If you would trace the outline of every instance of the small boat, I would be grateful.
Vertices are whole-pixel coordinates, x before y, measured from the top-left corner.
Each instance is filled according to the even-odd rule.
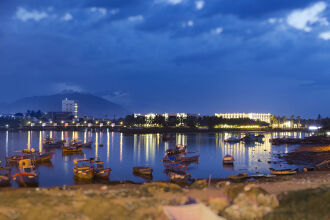
[[[18,164],[20,160],[26,159],[30,159],[31,158],[27,155],[23,155],[23,154],[21,155],[14,155],[10,157],[6,157],[6,162],[10,164],[16,164],[16,165]]]
[[[79,160],[74,160],[74,165],[73,172],[76,178],[80,179],[84,179],[89,180],[94,178],[94,169],[91,164],[90,161],[91,160],[81,159],[77,159]]]
[[[177,171],[180,172],[178,171],[186,172],[187,168],[188,170],[188,166],[187,164],[183,164],[169,163],[165,163],[167,162],[163,163],[163,166],[168,170],[174,171],[177,172]]]
[[[171,181],[178,182],[187,181],[191,175],[192,174],[188,174],[185,172],[174,172],[170,170],[166,170],[168,171],[165,171],[170,178]]]
[[[36,186],[38,185],[39,173],[36,168],[35,163],[30,159],[24,159],[19,161],[19,172],[13,175],[12,177],[14,181],[16,181],[19,186],[25,186],[23,187],[30,186]]]
[[[237,181],[242,180],[248,177],[248,173],[243,173],[233,176],[228,176],[229,179],[235,181]]]
[[[23,153],[20,155],[15,155],[10,157],[6,157],[6,161],[11,164],[18,164],[21,160],[26,159],[30,159],[34,162],[39,163],[50,162],[50,161],[52,157],[52,153],[42,153],[36,152],[34,153],[30,152],[28,153]]]
[[[163,158],[163,162],[178,163],[189,163],[198,162],[199,160],[200,155],[199,157],[199,155],[191,156],[187,156],[177,155],[173,156],[169,155],[167,155]]]
[[[225,155],[227,156],[224,156],[223,160],[223,164],[229,165],[229,164],[233,165],[234,163],[234,157],[230,155]]]
[[[274,175],[289,175],[296,174],[297,172],[297,170],[289,169],[275,170],[277,169],[270,168],[271,173]]]
[[[317,170],[329,170],[330,168],[330,160],[324,160],[324,161],[316,165],[315,166]]]
[[[69,145],[71,146],[62,146],[62,152],[65,153],[80,153],[82,152],[82,148],[77,146],[73,146]]]
[[[152,175],[153,171],[153,169],[149,167],[133,167],[133,172],[134,174],[145,175]]]
[[[111,172],[112,171],[111,168],[105,168],[104,166],[104,162],[99,160],[100,159],[94,160],[94,158],[92,158],[91,157],[90,162],[94,169],[94,172],[95,178],[106,179],[108,179]]]
[[[239,143],[241,140],[242,139],[235,136],[231,136],[230,138],[224,140],[224,142],[231,143]]]
[[[11,176],[10,177],[11,169],[8,167],[0,167],[0,186],[10,186],[10,182]]]

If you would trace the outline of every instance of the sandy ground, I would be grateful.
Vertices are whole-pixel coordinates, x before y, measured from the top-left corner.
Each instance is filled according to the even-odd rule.
[[[246,189],[252,183],[231,183],[223,181],[213,181],[209,187],[206,180],[199,180],[190,186],[183,187],[170,183],[152,183],[141,185],[132,184],[104,185],[80,185],[49,188],[0,188],[0,219],[104,219],[169,219],[164,215],[163,205],[182,205],[192,201],[200,202],[211,207],[215,213],[224,216],[228,219],[253,219],[242,214],[238,218],[228,209],[223,208],[238,206],[241,210],[252,205],[240,202],[236,199],[238,194]],[[259,187],[270,194],[276,195],[279,200],[279,206],[269,209],[281,219],[302,219],[297,213],[305,213],[306,219],[313,219],[318,214],[318,219],[330,219],[330,213],[326,214],[330,208],[330,171],[314,171],[296,175],[269,179],[259,179],[253,183],[253,187]],[[304,198],[311,201],[315,204],[320,201],[322,205],[315,207],[314,214],[308,217],[309,210],[297,211],[303,207],[311,207],[308,203],[300,204],[301,200],[298,196],[305,192]],[[265,219],[277,219],[266,211],[261,211]],[[222,198],[216,203],[212,204],[213,198]],[[257,198],[261,191],[255,190]],[[291,204],[288,212],[286,203]],[[220,200],[225,197],[229,199]],[[254,204],[261,206],[258,202]]]

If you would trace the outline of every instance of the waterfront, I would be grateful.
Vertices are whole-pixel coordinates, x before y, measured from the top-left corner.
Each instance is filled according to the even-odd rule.
[[[73,160],[76,158],[88,158],[98,156],[105,162],[105,166],[111,167],[110,181],[121,181],[128,180],[136,182],[147,181],[132,174],[132,167],[137,166],[149,166],[154,169],[153,180],[165,181],[169,180],[168,176],[164,173],[164,168],[161,161],[166,150],[175,146],[175,144],[182,144],[187,145],[188,152],[193,152],[200,155],[200,159],[198,164],[192,164],[187,171],[191,173],[193,178],[207,178],[211,175],[212,178],[224,178],[230,175],[247,172],[251,175],[260,174],[269,174],[269,168],[302,168],[303,166],[289,165],[277,158],[278,154],[285,154],[294,150],[298,146],[286,146],[284,145],[272,147],[268,140],[271,138],[287,136],[300,138],[308,135],[308,133],[296,132],[284,132],[264,133],[265,136],[264,143],[256,143],[252,145],[245,145],[244,143],[232,144],[224,143],[224,139],[230,137],[233,133],[207,133],[185,134],[175,134],[175,140],[167,142],[163,142],[160,134],[131,135],[126,136],[121,133],[111,132],[72,132],[64,131],[60,132],[50,131],[30,131],[26,132],[4,132],[0,133],[0,159],[4,165],[5,157],[15,154],[15,151],[27,148],[34,148],[40,151],[45,151],[41,141],[47,137],[53,137],[64,140],[81,139],[86,142],[92,140],[93,144],[91,149],[84,149],[84,155],[62,155],[61,149],[56,149],[50,164],[40,165],[38,168],[40,172],[39,185],[43,187],[47,186],[70,185],[75,183],[72,170],[73,166]],[[234,156],[235,160],[234,166],[224,167],[222,164],[222,159],[226,154],[230,154]]]

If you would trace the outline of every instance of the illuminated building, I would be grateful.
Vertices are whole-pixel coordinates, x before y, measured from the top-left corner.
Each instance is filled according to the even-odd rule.
[[[62,112],[71,112],[76,120],[78,117],[78,102],[74,100],[68,100],[67,98],[63,100],[62,101]]]
[[[225,119],[241,119],[248,118],[252,120],[259,121],[264,121],[262,122],[270,123],[271,121],[271,114],[269,113],[215,113],[216,118],[217,117],[221,117]]]

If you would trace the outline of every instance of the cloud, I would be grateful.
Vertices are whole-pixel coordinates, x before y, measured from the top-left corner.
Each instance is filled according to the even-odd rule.
[[[218,27],[214,29],[210,32],[217,35],[218,35],[222,33],[223,32],[223,28],[222,27]]]
[[[19,7],[16,13],[16,18],[24,22],[30,20],[39,21],[48,17],[48,13],[40,11],[35,10],[29,11],[22,7]]]
[[[194,21],[192,20],[188,20],[188,21],[183,23],[182,26],[183,28],[188,27],[193,27],[194,25]]]
[[[155,3],[160,3],[173,5],[177,5],[183,2],[183,0],[155,0]]]
[[[131,22],[140,22],[144,20],[144,17],[141,15],[135,15],[137,16],[132,16],[128,17],[128,21]]]
[[[70,13],[66,13],[62,18],[62,20],[67,21],[69,21],[73,19],[73,17]]]
[[[78,85],[73,84],[64,82],[60,83],[57,83],[53,85],[53,88],[54,92],[58,93],[63,92],[69,92],[67,91],[74,92],[83,92],[84,90]]]
[[[330,31],[326,31],[328,32],[323,32],[319,34],[319,38],[323,39],[324,40],[330,40]]]
[[[107,9],[102,7],[92,7],[90,8],[91,12],[97,12],[101,14],[102,15],[106,15],[107,13]]]
[[[299,30],[302,30],[306,32],[310,32],[312,30],[311,25],[316,24],[314,23],[319,23],[322,25],[328,25],[328,22],[326,18],[321,16],[323,11],[327,8],[327,4],[325,2],[321,1],[314,4],[304,9],[298,10],[293,11],[287,18],[287,24],[290,26]]]
[[[204,8],[205,2],[202,0],[197,1],[195,2],[195,6],[197,10],[202,10]]]

